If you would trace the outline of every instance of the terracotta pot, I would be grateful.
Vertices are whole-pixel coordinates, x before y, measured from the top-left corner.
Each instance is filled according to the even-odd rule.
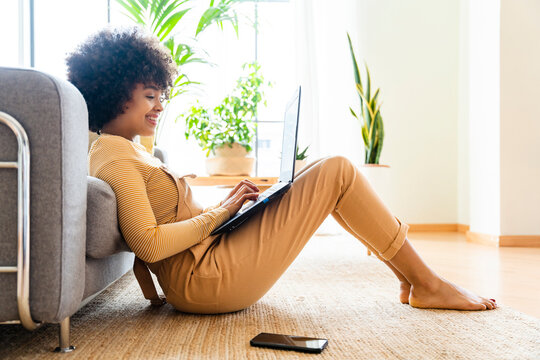
[[[244,147],[237,143],[233,143],[232,148],[227,145],[214,149],[216,154],[214,157],[207,158],[205,163],[207,172],[210,176],[251,176],[254,169],[255,158],[248,156],[249,154]]]

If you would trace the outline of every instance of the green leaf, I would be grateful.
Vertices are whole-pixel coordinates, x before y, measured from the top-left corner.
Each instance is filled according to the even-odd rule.
[[[367,75],[366,88],[366,92],[365,94],[367,99],[370,99],[370,94],[371,88],[370,90],[371,82],[369,70],[366,62],[365,65]]]
[[[217,19],[219,19],[220,14],[220,10],[218,8],[214,7],[210,7],[204,12],[199,21],[199,23],[196,30],[195,36],[196,36]]]
[[[358,119],[358,117],[351,107],[349,107],[350,111],[355,118]]]
[[[222,30],[223,28],[223,22],[226,21],[230,22],[233,26],[238,37],[238,18],[236,12],[232,8],[232,4],[236,2],[240,2],[242,1],[225,0],[221,0],[220,3],[215,6],[213,0],[210,6],[203,14],[200,19],[195,35],[195,37],[205,29],[212,24],[215,23],[219,25]],[[229,12],[233,12],[233,16],[230,15]]]
[[[134,17],[130,17],[134,22],[145,25],[143,18],[143,17],[144,12],[137,0],[117,0],[118,3]]]
[[[152,23],[153,27],[157,30],[169,15],[180,6],[189,1],[190,0],[175,0],[168,4],[168,0],[159,0],[159,4],[156,6],[154,14],[155,18],[154,22]]]
[[[361,130],[362,134],[362,135],[364,142],[366,148],[369,147],[369,139],[367,131],[367,127],[363,126]]]
[[[384,130],[382,118],[379,112],[377,119],[378,125],[378,145],[376,151],[375,159],[375,163],[378,164],[380,156],[382,149],[384,137]]]
[[[379,94],[379,90],[381,89],[377,89],[373,97],[370,101],[370,105],[372,108],[376,105],[378,96]]]
[[[160,39],[160,41],[163,41],[171,31],[172,31],[179,21],[190,9],[187,9],[177,12],[169,17],[158,32],[157,35]]]
[[[347,35],[349,46],[350,51],[353,63],[353,67],[355,79],[355,83],[361,87],[362,85],[360,74],[358,66],[354,52],[351,39],[350,38],[349,34],[347,31]]]

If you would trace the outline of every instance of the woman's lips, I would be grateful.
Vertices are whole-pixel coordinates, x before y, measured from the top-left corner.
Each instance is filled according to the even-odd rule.
[[[157,126],[157,117],[154,118],[154,117],[147,116],[146,119],[146,120],[154,126]]]

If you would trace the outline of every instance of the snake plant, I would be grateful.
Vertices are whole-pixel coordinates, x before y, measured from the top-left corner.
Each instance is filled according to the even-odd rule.
[[[359,96],[361,113],[359,117],[350,106],[349,108],[353,116],[360,122],[365,151],[365,164],[379,164],[379,160],[383,144],[384,134],[383,122],[380,110],[381,105],[377,103],[380,89],[377,89],[372,95],[371,90],[371,80],[369,70],[367,64],[365,64],[366,72],[366,76],[365,89],[362,83],[360,71],[357,63],[352,44],[349,34],[347,32],[348,41],[353,63],[354,74],[357,92]]]

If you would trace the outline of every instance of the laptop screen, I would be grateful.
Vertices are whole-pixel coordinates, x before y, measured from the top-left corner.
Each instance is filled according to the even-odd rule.
[[[293,179],[296,154],[297,135],[299,115],[300,93],[302,89],[298,88],[293,97],[289,102],[286,107],[284,119],[283,140],[282,146],[280,175],[279,182],[291,182]]]

